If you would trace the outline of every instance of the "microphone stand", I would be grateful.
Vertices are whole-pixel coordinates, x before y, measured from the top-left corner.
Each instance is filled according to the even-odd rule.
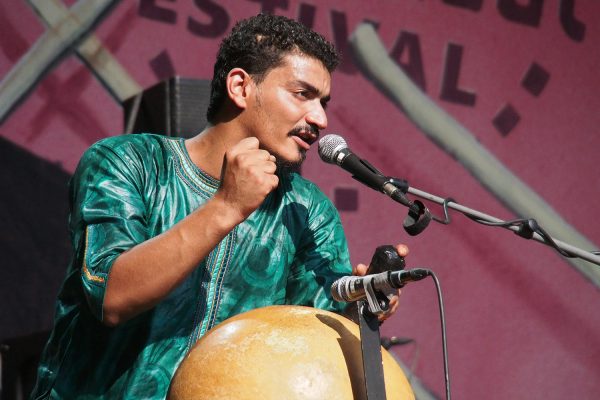
[[[390,182],[400,189],[421,198],[434,202],[443,206],[445,215],[445,220],[433,217],[435,221],[446,225],[451,222],[446,209],[450,208],[459,211],[469,218],[487,225],[498,226],[511,230],[521,237],[528,239],[532,239],[556,249],[564,256],[569,257],[577,257],[600,266],[600,256],[591,252],[583,250],[577,247],[553,238],[542,230],[534,219],[519,220],[513,223],[503,220],[464,206],[450,198],[444,199],[418,189],[408,186],[405,181],[393,177]]]
[[[357,301],[358,326],[359,325],[366,399],[371,400],[386,400],[385,382],[381,349],[381,340],[378,315],[389,309],[389,299],[388,294],[375,290],[372,279],[365,278],[365,289],[366,299]],[[390,245],[384,245],[378,247],[373,255],[367,272],[367,276],[388,271],[399,271],[404,269],[405,265],[404,258],[399,255],[394,247]]]
[[[386,400],[385,383],[381,350],[381,340],[379,328],[379,321],[377,315],[369,311],[368,303],[363,300],[359,300],[357,304],[361,346],[366,396],[366,400]]]

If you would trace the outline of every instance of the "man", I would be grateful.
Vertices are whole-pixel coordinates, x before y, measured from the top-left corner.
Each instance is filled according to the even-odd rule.
[[[221,45],[215,66],[207,128],[189,141],[156,135],[131,135],[105,139],[92,146],[83,156],[72,181],[70,226],[75,254],[59,296],[55,327],[41,361],[34,398],[164,398],[175,370],[194,342],[213,326],[231,316],[258,307],[276,304],[302,304],[341,312],[343,305],[332,300],[328,290],[335,279],[351,273],[346,243],[336,209],[315,186],[289,170],[299,165],[327,122],[325,108],[329,99],[331,75],[339,59],[331,44],[302,25],[283,17],[261,15],[239,23]],[[356,273],[364,274],[366,267],[360,264]]]

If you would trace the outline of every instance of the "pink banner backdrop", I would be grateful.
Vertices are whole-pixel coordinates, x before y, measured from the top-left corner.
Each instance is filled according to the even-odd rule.
[[[459,162],[423,134],[354,64],[348,38],[363,20],[372,23],[389,54],[436,105],[465,127],[478,141],[580,233],[593,243],[599,244],[600,146],[600,77],[600,3],[592,0],[536,0],[334,1],[288,0],[206,1],[144,0],[120,2],[103,16],[91,31],[140,88],[146,88],[174,75],[210,80],[218,43],[237,20],[264,11],[296,18],[333,40],[346,58],[334,76],[327,132],[342,135],[353,150],[388,175],[406,179],[414,187],[444,197],[452,197],[467,206],[506,220],[517,217]],[[452,211],[453,222],[447,226],[433,223],[421,236],[409,237],[402,228],[406,209],[351,179],[347,173],[320,161],[315,148],[311,150],[302,174],[316,182],[338,205],[350,244],[352,263],[368,262],[377,245],[402,242],[409,245],[408,267],[430,267],[439,277],[444,295],[453,396],[463,399],[591,399],[600,396],[600,294],[597,287],[549,247],[519,238],[508,231],[479,225]],[[83,151],[96,140],[123,132],[123,111],[119,103],[96,78],[92,69],[69,49],[41,74],[36,84],[6,114],[0,128],[1,137],[71,173]],[[444,397],[443,365],[437,301],[433,283],[427,279],[404,288],[398,313],[382,327],[383,335],[415,339],[413,343],[392,350],[435,395]],[[32,9],[31,2],[14,0],[0,3],[0,77],[4,78],[23,63],[26,55],[48,28]],[[441,215],[439,206],[428,204],[435,214]],[[65,2],[71,8],[81,2]],[[570,237],[558,237],[569,244]]]

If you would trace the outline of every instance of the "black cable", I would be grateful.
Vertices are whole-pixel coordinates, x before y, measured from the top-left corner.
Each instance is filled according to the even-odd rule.
[[[506,228],[515,227],[519,228],[514,233],[526,239],[531,239],[536,232],[543,239],[544,243],[553,248],[561,255],[567,258],[576,258],[577,256],[567,251],[560,248],[549,234],[538,224],[536,220],[531,218],[527,219],[518,219],[507,221],[495,222],[484,220],[467,214],[463,214],[468,218],[478,223],[489,226],[502,227]],[[600,251],[589,251],[593,254],[600,255]]]
[[[436,288],[438,298],[440,317],[442,340],[443,358],[445,379],[446,397],[447,400],[450,400],[451,396],[450,389],[450,381],[448,361],[447,343],[446,330],[446,326],[444,309],[441,288],[439,281],[436,275],[430,270],[428,270],[428,274],[431,276],[434,281]]]
[[[423,203],[416,201],[413,202],[404,196],[409,190],[408,181],[400,179],[388,177],[390,183],[397,187],[402,193],[400,196],[402,200],[392,197],[410,209],[408,218],[404,221],[404,229],[411,235],[416,235],[422,232],[428,226],[430,219],[445,225],[450,225],[449,203],[454,203],[459,204],[451,197],[444,198],[442,202],[444,218],[433,215]],[[518,229],[514,233],[526,239],[532,239],[536,233],[542,238],[543,243],[555,249],[558,253],[567,258],[582,258],[575,253],[562,249],[556,242],[533,218],[525,219],[517,219],[510,221],[501,221],[493,222],[480,217],[473,216],[466,211],[460,211],[463,215],[472,220],[483,225],[504,227],[509,229],[515,227]],[[600,250],[588,251],[595,255],[600,255]],[[418,207],[413,207],[416,202],[420,203]],[[419,222],[421,222],[419,229],[415,229]]]
[[[578,256],[561,248],[547,232],[538,224],[536,220],[532,218],[524,219],[518,219],[507,221],[501,221],[495,222],[487,220],[462,212],[466,217],[474,221],[483,225],[508,228],[514,227],[518,228],[514,233],[526,239],[532,239],[534,234],[538,234],[543,240],[545,244],[555,249],[558,253],[567,258],[577,258]],[[444,215],[443,219],[433,215],[430,217],[435,221],[445,225],[449,225],[451,221],[448,209],[448,205],[450,202],[457,203],[452,197],[444,198],[442,203]],[[597,250],[589,252],[595,255],[600,255],[600,251]]]

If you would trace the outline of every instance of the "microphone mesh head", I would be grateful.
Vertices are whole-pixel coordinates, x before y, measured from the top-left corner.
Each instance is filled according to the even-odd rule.
[[[349,295],[349,290],[348,285],[350,284],[352,277],[350,276],[344,276],[333,282],[333,283],[330,289],[330,292],[334,300],[341,302],[355,301]]]
[[[319,140],[318,151],[320,156],[322,160],[328,163],[336,163],[335,160],[336,157],[340,151],[347,148],[347,143],[341,136],[333,134],[328,134],[323,137]]]
[[[344,278],[342,278],[333,282],[333,283],[330,289],[330,292],[334,300],[339,301],[344,301],[344,300],[340,292],[340,281]]]

